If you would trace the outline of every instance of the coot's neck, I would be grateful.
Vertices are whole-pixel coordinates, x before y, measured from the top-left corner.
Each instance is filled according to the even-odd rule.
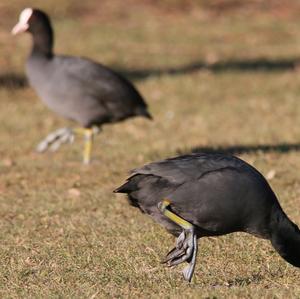
[[[43,56],[50,59],[53,57],[53,39],[54,39],[53,35],[53,31],[51,27],[45,27],[43,28],[39,28],[39,30],[35,32],[32,32],[33,42],[33,46],[31,54],[31,56]]]
[[[289,219],[284,212],[280,208],[280,210],[276,209],[276,212],[272,213],[271,228],[271,241],[273,246],[276,250],[281,256],[283,258],[288,262],[296,267],[300,267],[300,231],[298,227],[291,221]]]

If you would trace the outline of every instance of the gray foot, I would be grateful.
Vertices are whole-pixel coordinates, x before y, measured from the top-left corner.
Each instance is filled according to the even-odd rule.
[[[51,151],[56,151],[62,144],[66,143],[70,143],[74,141],[74,133],[72,129],[68,128],[61,128],[51,133],[37,145],[36,150],[36,151],[41,153],[44,152],[49,149]]]
[[[196,262],[197,250],[197,237],[195,233],[193,228],[191,229],[184,230],[179,236],[176,242],[176,246],[168,253],[166,257],[162,262],[167,264],[169,267],[177,265],[186,261],[188,264],[183,271],[183,275],[186,280],[190,282],[192,278],[194,271]]]

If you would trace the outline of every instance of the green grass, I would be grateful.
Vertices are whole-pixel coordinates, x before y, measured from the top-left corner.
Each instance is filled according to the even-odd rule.
[[[40,155],[34,152],[34,147],[47,133],[69,123],[55,115],[44,106],[30,88],[17,89],[0,87],[0,298],[7,298],[141,298],[300,298],[300,271],[282,260],[268,242],[245,234],[237,234],[201,240],[195,277],[190,285],[183,281],[180,266],[172,270],[164,268],[159,261],[174,244],[174,239],[149,218],[127,204],[124,196],[112,194],[112,190],[123,182],[129,170],[147,162],[202,148],[221,148],[226,151],[236,146],[242,147],[238,155],[256,167],[265,175],[275,174],[270,183],[286,212],[296,223],[300,224],[300,159],[299,152],[300,78],[297,66],[293,68],[285,62],[295,62],[300,55],[300,23],[293,13],[280,17],[267,11],[241,9],[227,12],[217,17],[201,2],[183,13],[176,7],[181,7],[181,1],[163,1],[155,6],[131,0],[129,8],[121,1],[105,1],[100,5],[98,1],[91,0],[84,3],[77,1],[62,1],[63,5],[58,7],[57,1],[31,1],[32,5],[44,7],[51,14],[56,32],[56,48],[59,53],[87,56],[120,70],[130,76],[147,101],[155,120],[132,119],[122,123],[103,127],[103,132],[97,137],[91,167],[81,165],[82,140],[78,139],[73,145],[66,145],[57,152]],[[16,21],[20,10],[29,4],[21,0],[15,0],[1,6],[1,73],[22,73],[25,59],[30,47],[30,36],[10,37],[9,31]],[[264,60],[270,63],[264,67],[254,68],[253,62]],[[206,68],[196,68],[192,71],[185,70],[185,66],[205,64]]]

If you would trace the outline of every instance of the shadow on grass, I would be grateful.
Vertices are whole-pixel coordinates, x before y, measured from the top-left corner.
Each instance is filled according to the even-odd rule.
[[[287,153],[293,151],[300,151],[300,143],[279,143],[281,144],[269,145],[268,144],[262,145],[241,145],[227,146],[205,147],[195,147],[189,150],[178,150],[177,152],[178,154],[197,153],[201,152],[204,153],[220,153],[233,155],[240,154],[257,152],[268,153],[268,152]]]
[[[4,73],[0,74],[0,88],[15,89],[20,89],[28,86],[28,83],[26,78],[24,75],[12,73]]]
[[[183,75],[195,72],[202,70],[208,70],[216,73],[229,71],[238,72],[275,72],[289,70],[295,70],[295,69],[300,61],[298,58],[289,58],[277,60],[272,60],[264,58],[259,59],[241,60],[234,60],[222,61],[210,64],[204,62],[198,61],[185,65],[177,67],[164,68],[142,69],[126,69],[116,66],[115,65],[114,69],[130,79],[137,80],[142,80],[148,77],[154,76],[171,75],[175,76],[178,75]]]
[[[208,70],[216,73],[229,71],[236,72],[276,72],[296,69],[300,60],[297,58],[289,58],[277,60],[273,60],[262,58],[261,59],[239,60],[231,60],[218,62],[211,64],[199,61],[177,67],[145,69],[127,69],[116,66],[110,66],[116,71],[128,78],[134,80],[142,80],[152,76],[157,76],[168,75],[172,76],[181,75],[185,75],[202,70]],[[0,88],[6,88],[10,89],[23,88],[28,86],[28,82],[25,76],[21,74],[9,73],[2,73],[0,76]]]

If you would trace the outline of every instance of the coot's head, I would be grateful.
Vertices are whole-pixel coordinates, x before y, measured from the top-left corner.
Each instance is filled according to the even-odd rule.
[[[12,34],[16,35],[17,34],[24,32],[29,32],[33,34],[45,33],[50,31],[51,33],[51,26],[50,21],[47,15],[42,11],[38,9],[29,8],[25,8],[21,13],[19,17],[19,21],[14,27],[12,30]]]
[[[285,257],[288,262],[297,267],[300,267],[300,231],[298,227],[294,224],[293,223],[294,231],[295,233],[291,236],[290,237],[288,242],[287,240],[287,256]]]
[[[300,267],[300,237],[298,237],[297,240],[294,240],[290,242],[287,242],[285,251],[284,251],[282,256],[285,260],[291,264],[296,267]]]
[[[271,241],[274,247],[283,258],[288,262],[296,267],[300,267],[300,231],[298,227],[293,223],[289,221],[289,225],[283,224],[281,226],[273,235]]]

